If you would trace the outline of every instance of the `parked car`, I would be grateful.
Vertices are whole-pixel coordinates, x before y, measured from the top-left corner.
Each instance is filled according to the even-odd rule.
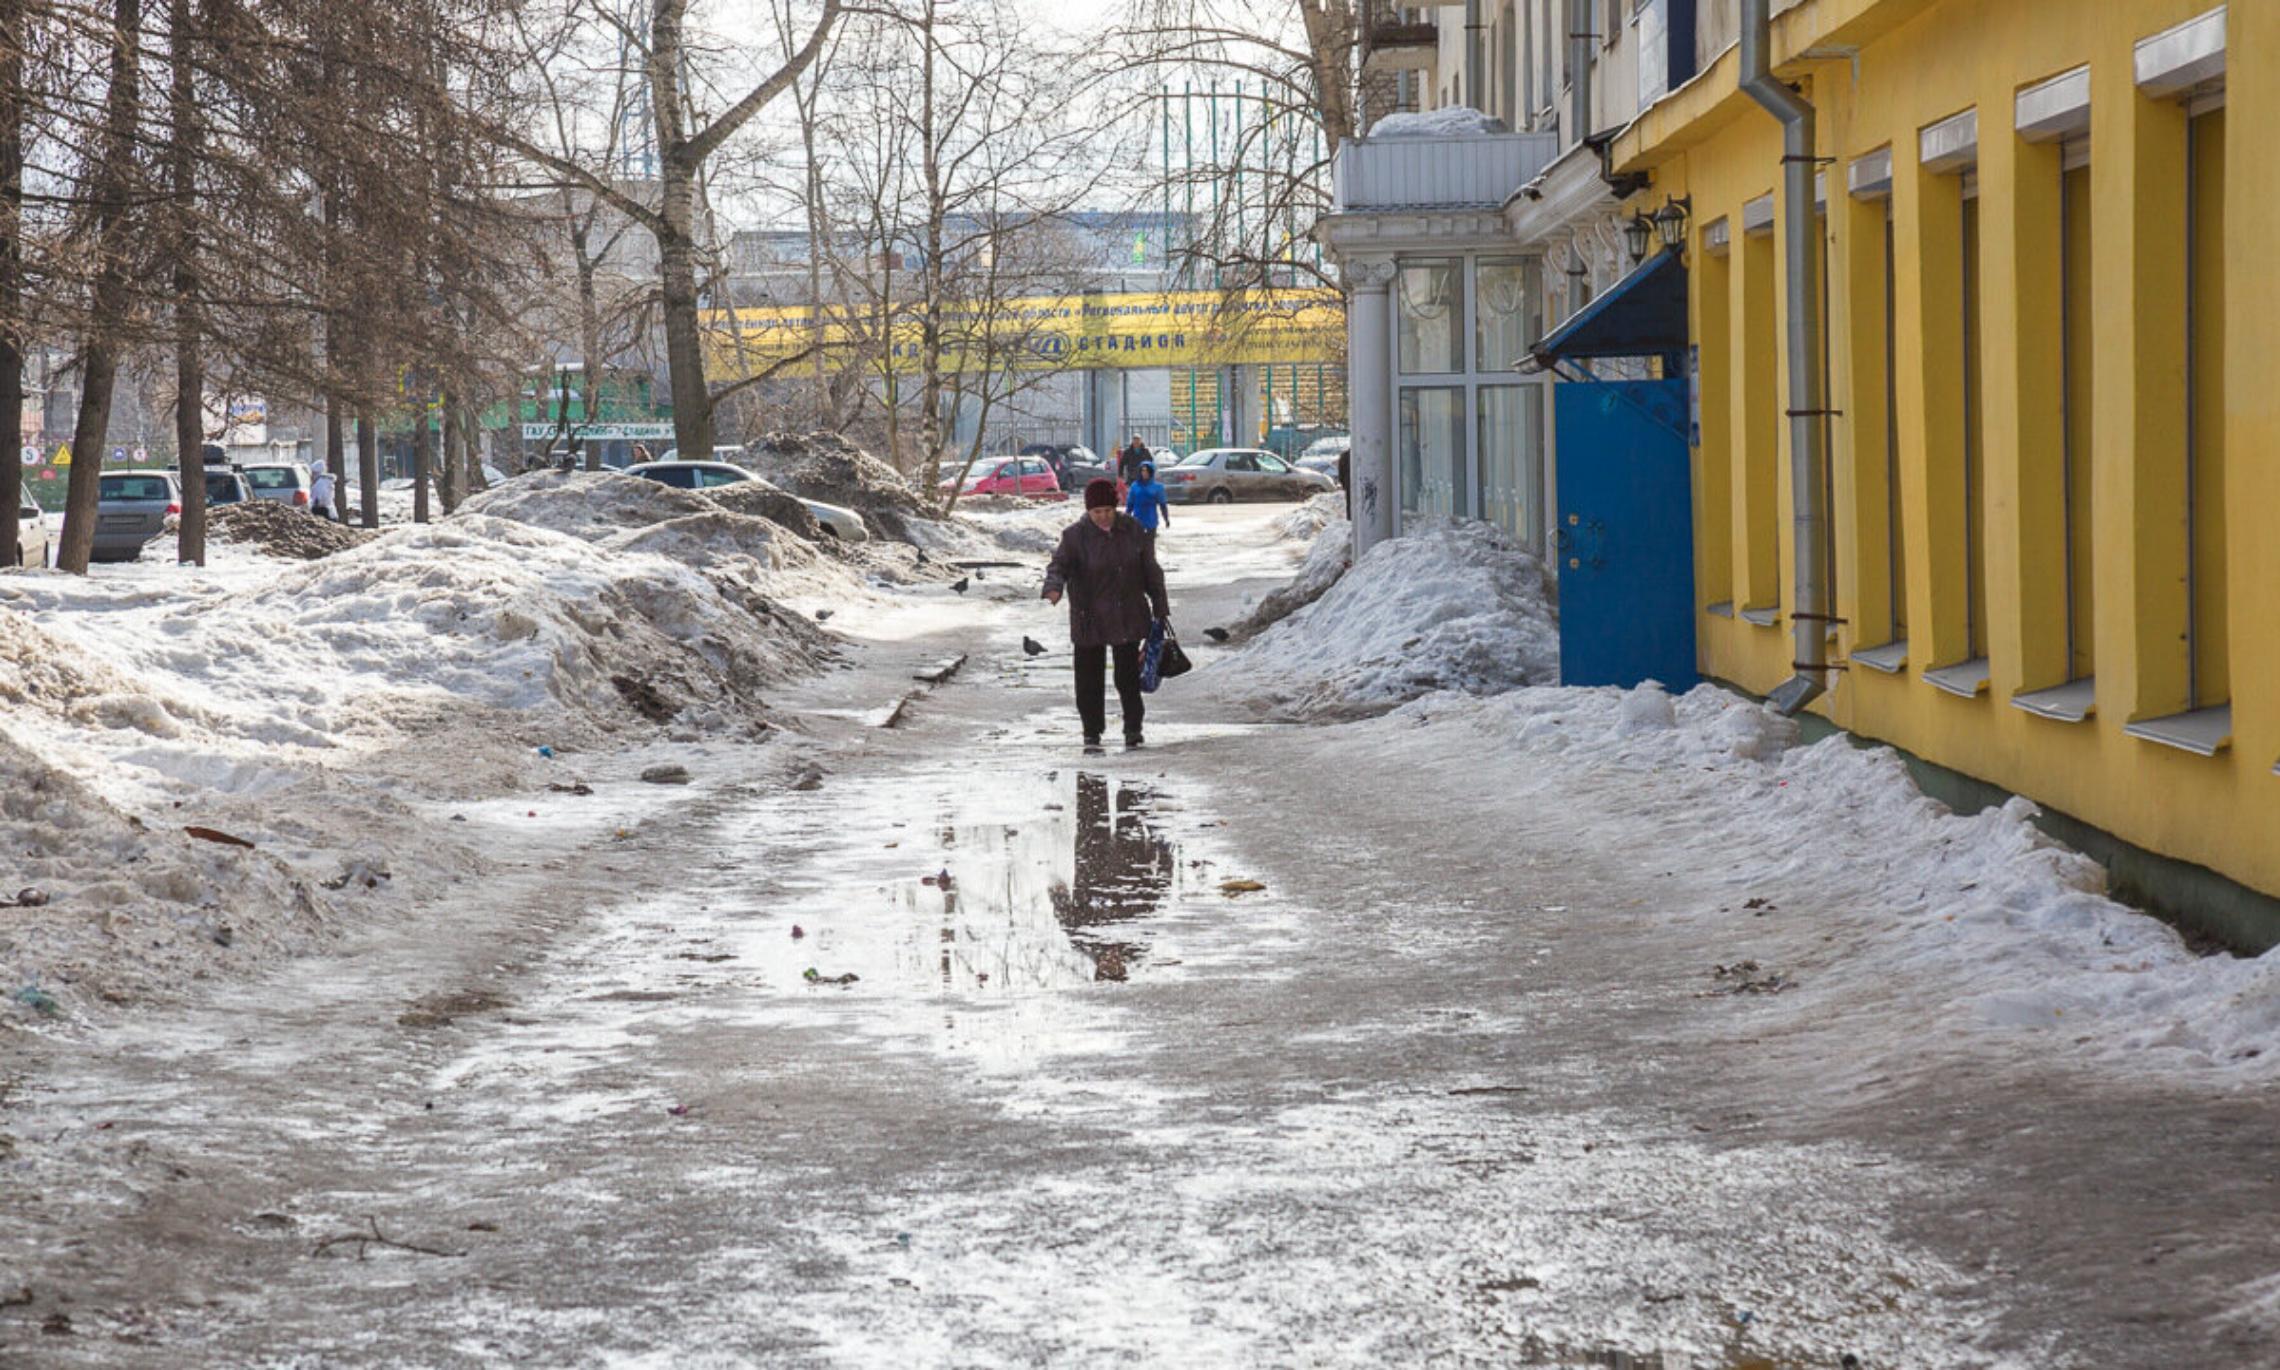
[[[255,498],[249,480],[238,471],[224,467],[206,466],[203,470],[206,504],[211,508],[247,502]],[[173,472],[178,489],[182,482],[179,470]]]
[[[1316,472],[1328,476],[1334,481],[1338,481],[1340,465],[1350,451],[1351,435],[1340,434],[1317,439],[1308,445],[1296,460],[1296,464],[1302,469]]]
[[[99,478],[96,524],[90,554],[93,561],[138,560],[146,544],[163,534],[166,518],[180,513],[179,488],[173,474],[161,471],[106,473]]]
[[[46,567],[51,560],[52,535],[42,507],[27,495],[21,501],[18,516],[18,565],[26,567]]]
[[[1061,444],[1031,443],[1021,448],[1018,456],[1037,457],[1045,461],[1058,480],[1063,492],[1080,490],[1085,481],[1105,473],[1104,464],[1099,456],[1083,444]]]
[[[622,474],[648,480],[678,488],[696,490],[749,482],[780,492],[780,488],[744,468],[725,461],[709,462],[684,462],[675,460],[643,463],[627,467]],[[868,540],[869,533],[861,517],[855,510],[825,502],[793,496],[815,517],[823,531],[844,541],[857,542]]]
[[[1207,449],[1190,454],[1173,467],[1158,470],[1169,501],[1182,503],[1278,500],[1301,500],[1338,488],[1335,478],[1298,468],[1269,452],[1257,449]]]
[[[967,476],[962,496],[982,496],[997,495],[1048,499],[1065,498],[1060,480],[1042,457],[1016,457],[984,458],[976,462]],[[940,491],[947,496],[955,486],[955,476],[940,482]]]
[[[249,488],[252,497],[304,509],[309,507],[313,478],[308,467],[299,463],[251,463],[236,468]]]

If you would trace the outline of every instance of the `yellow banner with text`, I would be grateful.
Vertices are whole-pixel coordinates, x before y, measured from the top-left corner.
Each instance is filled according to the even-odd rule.
[[[943,309],[938,324],[944,370],[1138,369],[1335,361],[1344,354],[1344,298],[1335,289],[1313,288],[1225,295],[1218,292],[1118,293],[1020,298],[982,306],[963,303]],[[837,309],[826,310],[821,324],[806,306],[735,309],[708,314],[710,369],[717,379],[735,381],[795,358],[787,373],[802,370],[819,347],[828,366],[862,365],[912,375],[923,368],[926,331],[915,304],[906,305],[886,320],[854,318]]]

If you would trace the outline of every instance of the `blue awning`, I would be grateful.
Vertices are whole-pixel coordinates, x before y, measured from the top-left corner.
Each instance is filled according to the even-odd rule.
[[[1541,339],[1532,350],[1537,361],[1549,367],[1555,360],[1681,354],[1688,345],[1687,269],[1678,253],[1666,249],[1648,260]]]

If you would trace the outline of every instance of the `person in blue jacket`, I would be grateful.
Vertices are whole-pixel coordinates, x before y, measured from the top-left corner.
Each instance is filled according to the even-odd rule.
[[[1127,492],[1127,511],[1152,540],[1161,527],[1169,527],[1169,512],[1168,499],[1164,485],[1157,480],[1154,463],[1144,460],[1139,465],[1136,479],[1129,484]]]

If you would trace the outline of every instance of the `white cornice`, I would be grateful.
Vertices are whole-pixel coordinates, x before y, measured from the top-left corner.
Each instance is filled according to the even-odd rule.
[[[1313,236],[1333,259],[1393,252],[1483,250],[1508,249],[1512,244],[1502,216],[1495,210],[1370,212],[1327,215],[1317,221]]]
[[[1597,153],[1580,143],[1547,166],[1544,172],[1508,199],[1502,212],[1514,245],[1537,248],[1553,238],[1573,231],[1580,223],[1612,211],[1617,202],[1600,174]]]

